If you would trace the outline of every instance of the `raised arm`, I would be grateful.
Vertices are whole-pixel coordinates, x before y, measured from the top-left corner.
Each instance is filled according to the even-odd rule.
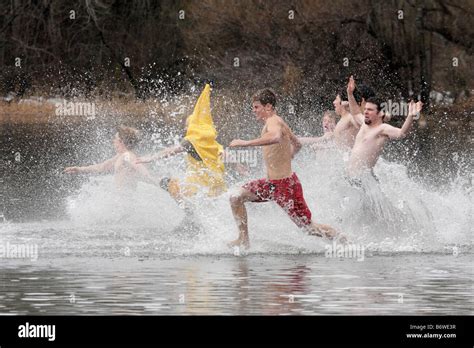
[[[401,139],[407,136],[412,127],[413,121],[414,116],[418,114],[422,109],[423,103],[420,101],[415,104],[412,100],[409,105],[409,110],[408,115],[406,119],[401,128],[394,127],[385,123],[383,130],[383,134],[390,139]]]
[[[355,88],[355,81],[352,75],[351,76],[348,83],[347,90],[347,91],[350,113],[355,121],[358,125],[362,125],[364,121],[364,117],[356,100],[355,101],[354,93],[353,95]]]
[[[118,156],[117,154],[116,156],[101,163],[93,165],[80,167],[77,166],[73,167],[65,167],[64,172],[68,174],[89,173],[97,174],[102,173],[109,173],[113,171],[113,167]]]
[[[334,110],[336,114],[342,117],[350,113],[346,110],[347,101],[344,101],[345,104],[344,104],[339,94],[338,94],[335,99],[333,103],[334,106]]]
[[[259,146],[263,146],[275,144],[280,142],[282,137],[282,131],[280,123],[275,119],[269,119],[266,126],[267,127],[267,131],[264,135],[259,138],[251,140],[246,141],[246,140],[235,139],[230,143],[229,147],[236,147]]]

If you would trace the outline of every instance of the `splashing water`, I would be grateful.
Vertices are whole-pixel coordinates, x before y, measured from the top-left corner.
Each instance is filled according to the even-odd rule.
[[[186,209],[181,209],[165,190],[140,182],[135,192],[117,192],[111,176],[83,178],[61,177],[56,168],[76,162],[93,163],[109,156],[110,132],[90,135],[99,140],[79,149],[80,139],[73,141],[75,149],[81,156],[57,166],[53,157],[45,161],[55,174],[36,172],[31,178],[25,174],[19,177],[25,184],[16,194],[21,197],[32,186],[45,196],[37,200],[48,208],[59,210],[64,206],[67,218],[38,220],[28,223],[0,223],[0,246],[17,245],[37,246],[37,260],[2,259],[0,305],[2,313],[94,314],[213,314],[367,314],[472,313],[472,220],[472,193],[464,178],[455,179],[447,189],[432,189],[410,177],[405,166],[380,159],[374,171],[377,179],[369,175],[358,185],[351,185],[345,175],[347,155],[328,149],[316,152],[305,148],[295,158],[293,168],[302,182],[305,197],[316,222],[330,224],[345,234],[350,242],[365,247],[365,263],[359,263],[360,259],[324,257],[331,243],[305,234],[294,225],[282,209],[274,203],[247,203],[251,246],[248,256],[227,247],[227,243],[237,237],[237,229],[229,204],[229,195],[247,181],[264,176],[261,154],[249,177],[229,175],[229,191],[213,200],[201,194],[188,201]],[[153,165],[154,175],[184,179],[185,159],[178,156]],[[162,138],[175,139],[167,130],[159,129],[158,136],[152,138],[154,146],[160,146]],[[83,180],[82,185],[58,195],[54,188],[63,185],[69,190]],[[172,305],[184,293],[189,306]],[[68,303],[72,292],[79,299],[73,308]],[[294,303],[288,303],[288,294],[297,295]],[[46,298],[50,305],[43,308]]]
[[[364,178],[358,186],[350,184],[345,174],[347,155],[332,148],[316,152],[305,148],[295,158],[293,168],[301,180],[306,200],[316,222],[332,225],[347,236],[351,242],[363,245],[368,252],[451,252],[454,247],[467,252],[472,251],[472,201],[469,190],[459,181],[454,181],[450,188],[442,192],[429,189],[408,176],[406,166],[380,159],[374,170],[377,180],[371,176]],[[43,254],[59,252],[98,255],[113,255],[129,248],[132,254],[149,256],[156,255],[232,254],[226,243],[237,237],[237,229],[229,204],[229,195],[246,181],[265,176],[261,156],[257,167],[249,177],[242,177],[231,183],[229,192],[212,200],[199,194],[187,203],[192,207],[184,212],[167,193],[159,188],[140,183],[136,192],[116,192],[111,177],[90,178],[78,191],[67,198],[67,221],[48,221],[26,224],[2,224],[1,241],[29,240],[41,244]],[[248,203],[249,227],[252,246],[251,253],[281,253],[285,254],[312,253],[324,253],[327,241],[306,235],[293,224],[280,207],[273,203]],[[155,175],[184,178],[184,158],[180,156],[155,164]]]
[[[380,160],[375,169],[379,183],[372,177],[365,178],[360,186],[352,186],[344,175],[345,156],[334,150],[327,150],[315,153],[305,149],[296,159],[294,169],[301,179],[306,199],[315,221],[332,225],[345,234],[351,242],[366,246],[366,250],[376,252],[450,252],[454,246],[467,252],[473,248],[470,230],[471,202],[469,195],[462,187],[455,186],[448,192],[442,193],[428,190],[408,177],[405,166]],[[68,210],[69,220],[58,223],[42,222],[39,234],[44,238],[51,238],[51,230],[58,230],[59,239],[51,245],[64,249],[61,243],[73,246],[71,250],[90,253],[102,253],[104,244],[112,246],[107,250],[122,252],[125,247],[138,255],[158,255],[227,254],[233,252],[225,244],[237,236],[237,230],[229,204],[229,195],[250,177],[232,186],[228,193],[213,199],[198,195],[188,202],[190,209],[185,213],[165,191],[140,182],[136,193],[119,193],[114,190],[111,177],[92,178],[82,186],[78,193],[68,198]],[[280,207],[273,203],[254,204],[247,203],[252,253],[323,253],[327,242],[315,237],[307,236],[295,226]],[[178,157],[168,161],[166,165],[158,164],[156,175],[170,175],[183,177],[183,158]],[[36,229],[39,225],[18,224],[19,229]],[[44,242],[44,248],[53,252],[53,247]]]
[[[182,211],[171,197],[158,188],[148,184],[139,184],[137,191],[120,191],[116,189],[112,176],[93,178],[84,184],[77,195],[68,198],[68,211],[72,224],[78,227],[83,226],[100,226],[109,225],[126,226],[130,228],[134,226],[145,228],[156,228],[158,232],[164,232],[172,230],[178,226],[184,215]]]

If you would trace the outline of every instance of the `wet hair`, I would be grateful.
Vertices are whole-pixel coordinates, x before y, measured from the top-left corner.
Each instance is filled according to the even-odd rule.
[[[366,85],[362,84],[358,86],[357,86],[354,92],[354,96],[359,105],[362,101],[363,98],[366,101],[371,98],[375,98],[375,93],[373,89]]]
[[[323,118],[326,117],[328,117],[335,122],[337,121],[337,114],[332,110],[328,110],[323,113]]]
[[[379,113],[382,109],[382,103],[378,98],[372,97],[370,97],[364,101],[367,103],[371,103],[376,105],[377,109],[377,110]]]
[[[117,129],[118,135],[120,139],[127,148],[128,149],[132,150],[136,148],[140,140],[140,136],[138,130],[134,128],[121,125]]]
[[[260,90],[253,95],[252,100],[253,102],[258,101],[264,106],[268,104],[272,105],[274,108],[276,104],[276,96],[273,90],[267,88],[265,89]]]

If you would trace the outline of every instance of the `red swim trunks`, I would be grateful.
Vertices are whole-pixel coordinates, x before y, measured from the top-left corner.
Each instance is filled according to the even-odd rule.
[[[252,181],[245,184],[242,188],[251,192],[259,198],[253,202],[259,202],[274,201],[283,208],[294,222],[300,227],[301,227],[311,224],[311,213],[304,199],[302,186],[297,176],[294,172],[292,176],[285,178],[276,180],[262,179]]]

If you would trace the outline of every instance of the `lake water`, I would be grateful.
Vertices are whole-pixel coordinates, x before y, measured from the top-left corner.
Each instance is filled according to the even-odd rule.
[[[409,175],[406,165],[381,159],[374,170],[380,183],[368,181],[360,188],[351,186],[344,177],[345,156],[330,150],[315,153],[305,149],[295,158],[294,169],[300,177],[309,206],[316,221],[330,224],[346,234],[351,244],[360,252],[357,256],[328,254],[331,243],[304,234],[296,228],[281,209],[273,204],[248,204],[252,249],[247,254],[230,249],[225,244],[238,236],[229,204],[229,192],[213,200],[200,197],[191,202],[193,216],[187,216],[163,190],[141,183],[136,192],[125,195],[115,192],[111,176],[99,177],[69,176],[62,173],[64,166],[90,164],[113,155],[110,139],[113,134],[109,126],[95,125],[77,127],[10,126],[2,128],[2,171],[2,193],[1,210],[7,221],[0,224],[0,314],[242,314],[286,315],[363,314],[473,314],[472,177],[454,175],[448,185],[438,187],[426,186],[422,176]],[[183,158],[174,158],[152,168],[157,176],[183,176]],[[228,180],[231,191],[246,181],[263,176],[261,159],[248,177],[234,176]],[[467,156],[459,154],[455,158],[460,168]],[[140,152],[147,153],[151,148],[144,147]]]
[[[60,256],[35,262],[8,261],[2,265],[0,293],[0,310],[1,314],[68,315],[74,314],[133,315],[339,315],[419,315],[427,314],[449,315],[472,315],[474,308],[472,285],[472,255],[391,255],[367,256],[364,261],[325,258],[321,255],[257,255],[243,257],[225,256],[199,256],[164,259],[153,257],[96,257]]]

